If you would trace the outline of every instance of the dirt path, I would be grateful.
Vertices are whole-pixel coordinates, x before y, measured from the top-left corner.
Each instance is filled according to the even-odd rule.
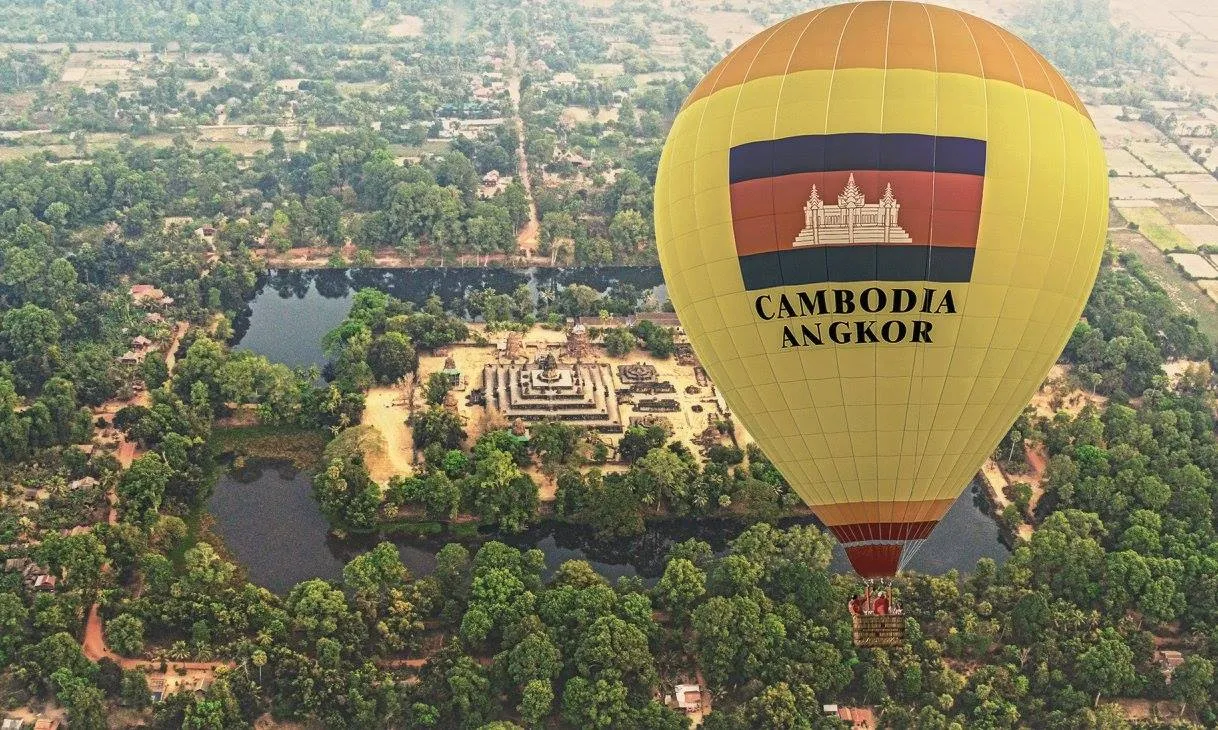
[[[90,609],[86,624],[82,650],[87,658],[95,662],[104,657],[109,658],[125,669],[148,669],[159,670],[160,660],[137,659],[122,657],[116,654],[105,644],[103,623],[100,617],[96,603]],[[167,672],[172,672],[179,668],[189,671],[211,672],[220,666],[235,667],[235,662],[188,662],[167,660]]]
[[[413,473],[413,439],[411,431],[405,422],[409,414],[409,408],[405,401],[406,390],[398,387],[385,386],[370,389],[367,394],[362,424],[374,426],[385,439],[388,469],[376,469],[372,476],[378,482],[385,483],[394,475],[409,474]]]
[[[518,160],[518,177],[526,193],[529,205],[529,220],[518,235],[517,242],[521,255],[531,257],[537,251],[539,225],[537,209],[532,190],[527,157],[525,150],[525,130],[520,108],[521,69],[528,59],[522,54],[518,55],[514,42],[509,42],[506,53],[507,57],[505,67],[508,73],[508,89],[518,136],[517,156]]]
[[[165,361],[169,375],[173,375],[172,374],[176,365],[176,353],[180,346],[181,341],[188,331],[190,327],[189,323],[184,321],[178,323],[175,327],[174,334],[169,347],[165,355]]]
[[[1047,455],[1043,444],[1026,449],[1026,459],[1031,469],[1030,473],[1025,475],[1024,481],[1030,484],[1032,492],[1028,507],[1034,512],[1037,505],[1044,494],[1043,479],[1047,464]]]

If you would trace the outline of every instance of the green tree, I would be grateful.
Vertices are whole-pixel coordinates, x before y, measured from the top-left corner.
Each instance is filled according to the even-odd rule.
[[[417,412],[410,421],[414,443],[417,448],[423,449],[432,444],[438,444],[446,450],[457,448],[461,445],[465,437],[464,424],[460,416],[441,407],[434,407]]]
[[[517,686],[526,686],[535,681],[543,681],[548,685],[550,680],[557,677],[562,668],[562,664],[559,649],[545,632],[532,632],[527,635],[508,652],[508,674]]]
[[[528,727],[543,727],[545,718],[550,714],[554,700],[554,692],[550,681],[539,679],[528,681],[521,693],[522,698],[517,710]]]
[[[145,672],[140,669],[129,669],[122,672],[120,695],[120,700],[124,706],[139,710],[148,707],[151,703],[150,689]]]
[[[0,597],[0,664],[9,665],[14,661],[17,649],[24,644],[28,629],[29,611],[19,596],[12,592],[1,592]]]
[[[387,384],[395,382],[416,369],[418,365],[418,357],[408,337],[398,332],[387,332],[374,340],[369,348],[367,361],[377,382]]]
[[[78,728],[82,730],[105,730],[108,726],[103,693],[87,679],[76,675],[67,669],[59,669],[51,677],[57,699],[67,709],[69,725],[74,730]]]
[[[615,357],[623,357],[632,352],[637,343],[637,338],[626,328],[610,328],[605,330],[603,337],[603,343],[606,350],[609,355]]]
[[[562,701],[562,710],[563,718],[574,727],[598,729],[627,726],[631,708],[628,703],[628,688],[620,681],[610,678],[590,680],[582,676],[575,676],[567,682],[564,689]]]
[[[706,594],[706,574],[686,558],[671,559],[666,565],[664,573],[656,587],[656,595],[660,605],[673,614],[674,618],[681,620],[689,615],[697,602]]]
[[[19,308],[7,310],[0,322],[0,341],[3,345],[3,353],[12,361],[14,381],[20,393],[29,393],[38,391],[54,371],[60,359],[59,343],[61,336],[61,326],[55,314],[34,304],[26,304]]]
[[[148,453],[134,460],[130,468],[123,473],[119,480],[117,491],[124,520],[148,527],[155,521],[164,496],[166,487],[172,474],[172,469],[158,453]]]
[[[442,406],[446,395],[450,391],[453,386],[452,378],[447,374],[440,372],[430,373],[424,389],[425,401],[432,406]]]
[[[467,501],[472,505],[474,512],[487,522],[498,524],[501,529],[510,532],[518,532],[524,529],[534,518],[538,502],[537,488],[532,479],[522,472],[510,454],[495,449],[477,459],[473,473],[466,480]]]
[[[1184,715],[1190,705],[1195,708],[1200,709],[1213,702],[1215,683],[1215,673],[1213,661],[1201,656],[1190,654],[1184,658],[1183,663],[1172,672],[1170,689],[1173,696],[1182,703],[1180,714]]]
[[[1137,679],[1136,671],[1133,665],[1133,652],[1113,629],[1104,629],[1098,642],[1085,650],[1078,658],[1079,679],[1096,694],[1094,705],[1098,706],[1099,700],[1102,694],[1117,695],[1133,687]]]
[[[105,632],[107,643],[114,651],[123,656],[137,656],[142,653],[144,646],[144,624],[138,617],[128,613],[123,613],[107,621],[105,625]]]
[[[149,389],[154,389],[159,388],[168,380],[169,376],[168,368],[164,359],[154,354],[144,359],[141,365],[141,376]]]

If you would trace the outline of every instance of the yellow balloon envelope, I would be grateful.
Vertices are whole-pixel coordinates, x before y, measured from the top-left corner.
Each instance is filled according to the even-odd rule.
[[[924,541],[1024,407],[1066,343],[1095,279],[1107,228],[1108,188],[1102,145],[1082,102],[1052,66],[1020,39],[990,23],[950,9],[910,2],[864,2],[817,9],[765,30],[730,53],[696,87],[675,119],[660,162],[654,198],[659,256],[672,301],[700,359],[732,410],[795,489],[843,544],[856,571],[867,577],[894,575],[909,547]]]

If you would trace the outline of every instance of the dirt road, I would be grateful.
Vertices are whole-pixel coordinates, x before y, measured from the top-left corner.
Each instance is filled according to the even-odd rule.
[[[518,137],[517,155],[518,159],[518,177],[526,193],[529,205],[529,220],[518,235],[517,242],[521,255],[529,257],[536,253],[538,241],[539,225],[537,209],[532,190],[527,157],[525,149],[525,132],[524,123],[520,110],[521,67],[525,64],[527,59],[522,55],[518,57],[515,42],[509,42],[507,49],[507,60],[505,66],[508,73],[507,84]]]

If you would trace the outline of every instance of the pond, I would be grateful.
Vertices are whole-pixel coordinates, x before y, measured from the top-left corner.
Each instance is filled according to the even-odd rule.
[[[282,462],[253,461],[222,476],[208,506],[216,519],[213,528],[253,582],[284,594],[295,584],[312,578],[339,579],[345,563],[385,538],[395,543],[412,575],[428,575],[435,567],[434,555],[448,539],[365,536],[341,540],[329,535],[327,523],[312,496],[309,476]],[[587,560],[600,573],[610,578],[634,574],[653,581],[661,574],[666,553],[672,544],[694,536],[721,552],[747,525],[734,519],[667,519],[650,521],[643,535],[625,539],[597,540],[587,528],[551,520],[518,535],[489,536],[522,549],[538,548],[545,555],[547,574],[569,559]],[[907,568],[918,572],[941,573],[954,568],[968,572],[982,556],[1002,562],[1009,553],[999,540],[997,525],[984,512],[983,498],[975,482],[964,492]],[[832,570],[849,572],[842,549],[835,546]],[[813,517],[781,519],[777,525],[817,524]]]
[[[234,344],[237,349],[247,349],[293,367],[324,366],[321,338],[345,319],[355,292],[364,287],[375,288],[421,306],[431,295],[437,295],[454,311],[460,310],[462,300],[472,291],[488,288],[509,294],[523,284],[533,292],[535,302],[569,285],[582,283],[602,293],[626,284],[649,296],[660,306],[668,299],[659,267],[618,267],[534,268],[525,269],[481,268],[359,269],[274,269],[261,279],[245,314],[234,321]]]

